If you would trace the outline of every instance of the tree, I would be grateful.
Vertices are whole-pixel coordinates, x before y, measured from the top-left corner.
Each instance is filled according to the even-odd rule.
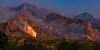
[[[93,44],[91,43],[88,42],[90,41],[83,42],[85,41],[74,41],[72,44],[74,50],[94,50]]]
[[[7,45],[8,39],[5,33],[0,32],[0,48],[4,48],[5,45]]]
[[[100,50],[100,42],[96,42],[95,46],[95,50]]]
[[[25,45],[19,46],[20,48],[20,50],[47,50],[47,48],[42,45],[38,43],[39,44],[28,43],[23,44]]]
[[[65,41],[67,40],[63,40],[59,43],[58,48],[58,50],[73,50],[72,45],[71,46],[70,42]]]

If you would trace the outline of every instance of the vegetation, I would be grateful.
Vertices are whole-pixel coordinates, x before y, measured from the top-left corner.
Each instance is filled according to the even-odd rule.
[[[5,46],[4,50],[47,50],[43,45],[39,44],[26,43],[26,44],[18,46],[17,44],[9,44],[6,46]]]
[[[76,40],[64,39],[60,39],[50,40],[42,41],[38,41],[34,39],[35,40],[31,39],[25,40],[23,45],[21,44],[22,45],[18,45],[18,43],[12,43],[14,44],[8,43],[7,44],[8,40],[8,39],[6,35],[5,34],[5,33],[0,32],[0,50],[100,50],[100,41],[95,41],[85,40],[87,41],[83,40],[85,41],[80,40]]]
[[[8,41],[7,37],[5,33],[0,32],[0,48],[4,48],[5,45],[7,45],[7,41]]]
[[[81,41],[77,40],[76,42],[76,40],[70,41],[70,42],[66,40],[62,40],[59,44],[58,47],[59,45],[58,50],[100,50],[100,42],[98,41],[99,42],[94,42],[89,40],[85,41]]]
[[[63,40],[59,43],[58,48],[58,50],[73,50],[73,48],[70,42],[68,42],[64,40]]]

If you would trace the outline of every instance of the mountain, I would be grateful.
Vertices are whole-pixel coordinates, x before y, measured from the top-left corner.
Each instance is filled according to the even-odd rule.
[[[74,17],[74,18],[84,20],[93,21],[91,20],[96,20],[92,15],[86,12],[84,13],[79,15]]]
[[[36,16],[38,11],[38,7],[37,9],[34,5],[28,3],[24,3],[20,5],[19,6],[12,9],[12,11],[16,11],[17,13],[22,12],[24,12],[26,14],[30,13],[31,14],[34,16]]]
[[[86,12],[85,13],[78,15],[73,18],[77,19],[84,20],[91,22],[93,28],[95,28],[99,30],[100,30],[100,23],[97,22],[100,22],[100,19],[97,19],[95,18],[90,14]]]
[[[38,9],[36,7],[31,4],[27,3],[24,3],[18,6],[19,7],[14,8],[14,10],[19,11],[21,11],[23,9]]]
[[[21,41],[25,41],[24,40],[32,38],[32,39],[41,40],[51,40],[57,38],[55,36],[50,33],[47,32],[41,28],[33,22],[32,21],[32,20],[25,15],[26,14],[21,13],[17,15],[15,19],[9,20],[6,24],[2,23],[0,25],[0,29],[1,31],[4,30],[4,31],[8,37],[8,42],[13,42],[11,43],[19,41],[17,42]],[[3,28],[2,27],[3,25]]]
[[[39,18],[43,18],[44,17],[50,13],[52,13],[50,11],[45,8],[40,8],[40,9],[33,5],[28,3],[24,3],[20,5],[19,6],[12,9],[14,11],[19,12],[23,12],[27,15],[31,15]]]
[[[9,37],[9,41],[11,41],[13,38],[13,41],[15,41],[19,38],[20,39],[24,39],[33,38],[33,36],[37,38],[34,39],[41,40],[53,39],[57,38],[55,36],[62,38],[70,39],[74,39],[77,40],[75,39],[82,40],[88,40],[88,39],[96,41],[96,40],[100,40],[100,34],[99,36],[100,32],[99,30],[100,26],[99,28],[100,24],[99,25],[98,21],[100,21],[100,20],[95,19],[92,15],[88,13],[84,13],[78,16],[77,16],[73,19],[74,18],[69,18],[61,15],[58,13],[52,13],[48,10],[45,8],[40,8],[40,9],[33,5],[28,3],[24,3],[22,4],[17,7],[5,7],[0,9],[3,11],[0,11],[1,16],[0,17],[1,17],[5,16],[4,20],[5,19],[7,19],[5,23],[0,23],[0,29],[1,31],[7,33],[5,34]],[[0,18],[0,19],[4,19],[3,18]],[[20,11],[20,15],[19,13]],[[50,15],[47,15],[48,14]],[[33,33],[35,34],[32,34]]]
[[[92,40],[98,40],[96,39],[100,40],[100,34],[99,36],[100,32],[100,31],[96,29],[93,29],[90,22],[83,20],[76,19],[70,18],[63,16],[58,13],[53,13],[49,15],[41,22],[44,22],[44,25],[40,26],[42,27],[49,32],[54,34],[56,36],[61,38],[72,39],[85,40],[89,39]]]
[[[36,21],[40,19],[45,17],[47,15],[51,13],[51,11],[45,8],[38,8],[35,6],[31,4],[27,3],[24,3],[16,7],[2,6],[0,6],[0,22],[7,22],[7,21],[12,19],[15,18],[16,15],[20,13],[18,12],[23,12],[25,14],[30,18],[32,18],[30,19],[36,23],[38,23]]]

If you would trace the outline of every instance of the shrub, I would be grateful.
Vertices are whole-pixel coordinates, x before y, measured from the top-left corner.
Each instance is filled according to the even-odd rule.
[[[71,43],[64,40],[62,40],[59,44],[58,46],[58,50],[72,50],[73,49],[71,44],[69,44]]]

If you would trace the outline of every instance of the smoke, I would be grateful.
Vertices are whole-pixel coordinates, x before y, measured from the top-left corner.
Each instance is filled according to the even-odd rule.
[[[0,6],[0,22],[7,22],[9,20],[14,18],[16,14],[16,12],[14,11],[10,11],[8,6]]]

